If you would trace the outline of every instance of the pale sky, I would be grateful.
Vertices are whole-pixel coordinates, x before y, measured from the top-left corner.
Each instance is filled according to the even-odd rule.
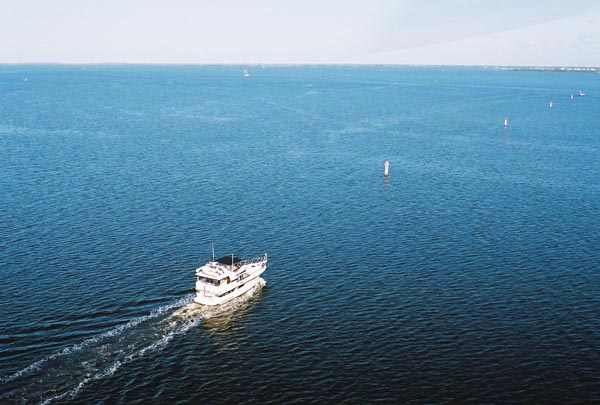
[[[65,63],[187,63],[202,64],[217,63],[259,64],[332,63],[514,65],[559,66],[600,66],[600,0],[288,0],[0,0],[0,63],[60,62]]]

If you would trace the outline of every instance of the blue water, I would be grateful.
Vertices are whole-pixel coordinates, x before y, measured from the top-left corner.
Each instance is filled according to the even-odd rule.
[[[1,66],[0,76],[0,403],[224,403],[482,403],[547,402],[578,403],[600,401],[600,75],[592,73],[527,72],[484,69],[381,67],[249,67],[251,77],[244,78],[237,66]],[[209,258],[213,240],[217,254],[247,257],[269,253],[266,285],[225,308],[211,313],[191,303],[195,269]],[[383,179],[383,161],[390,160],[390,178]],[[581,88],[588,96],[569,98]],[[509,116],[509,128],[503,128],[503,116]]]

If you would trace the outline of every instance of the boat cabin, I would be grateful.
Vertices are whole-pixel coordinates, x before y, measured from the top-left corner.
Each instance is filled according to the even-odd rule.
[[[218,279],[214,279],[206,277],[202,277],[198,276],[196,281],[207,284],[211,284],[215,286],[219,286],[224,285],[228,283],[228,278]]]

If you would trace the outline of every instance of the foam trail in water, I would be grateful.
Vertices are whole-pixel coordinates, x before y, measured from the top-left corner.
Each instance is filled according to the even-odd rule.
[[[129,354],[120,360],[116,360],[107,366],[100,370],[90,377],[83,378],[74,388],[46,399],[40,403],[45,405],[57,400],[65,398],[74,399],[85,386],[94,381],[100,380],[104,378],[112,376],[122,365],[129,363],[150,353],[161,350],[177,335],[185,334],[188,330],[198,325],[201,319],[194,320],[189,320],[179,327],[170,331],[159,340],[149,345]]]
[[[90,383],[112,376],[121,366],[163,349],[178,335],[182,335],[198,325],[204,319],[238,309],[264,285],[264,280],[260,279],[256,287],[247,293],[225,305],[216,308],[203,306],[193,303],[192,294],[170,304],[157,308],[148,315],[136,318],[125,324],[56,353],[36,362],[7,378],[6,394],[1,397],[14,401],[50,403],[58,400],[75,398]]]
[[[14,374],[0,378],[0,382],[4,384],[19,378],[30,374],[41,369],[42,366],[49,361],[54,360],[60,357],[74,353],[99,342],[105,339],[119,335],[125,331],[153,318],[157,317],[174,308],[180,307],[190,302],[193,296],[192,294],[171,303],[160,307],[152,311],[147,315],[134,318],[127,322],[97,336],[85,340],[79,343],[47,356],[14,373]]]
[[[43,399],[49,393],[63,392],[45,400],[46,403],[53,400],[63,398],[72,391],[77,392],[90,381],[112,375],[120,366],[125,358],[133,349],[134,353],[139,346],[148,342],[144,338],[145,333],[154,332],[151,336],[169,335],[169,326],[164,324],[163,320],[175,309],[185,305],[192,301],[192,294],[153,310],[147,315],[135,318],[124,324],[55,353],[35,362],[13,374],[2,379],[5,390],[11,399],[29,402]],[[189,326],[183,329],[178,325],[173,325],[175,332],[171,333],[170,339],[177,334],[179,329],[183,333],[188,330]],[[76,382],[81,376],[85,376],[81,381]],[[3,393],[2,398],[6,398]]]

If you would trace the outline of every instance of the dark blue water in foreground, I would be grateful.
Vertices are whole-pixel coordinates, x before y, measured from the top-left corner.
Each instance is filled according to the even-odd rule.
[[[242,67],[12,66],[0,66],[0,402],[107,403],[189,402],[206,404],[339,402],[494,403],[559,401],[565,403],[600,401],[600,75],[591,73],[518,72],[501,70],[350,67],[250,67],[251,78],[242,78]],[[211,240],[219,254],[270,255],[265,287],[221,310],[209,312],[192,304],[193,270],[210,258]],[[391,161],[391,176],[383,180],[383,162]],[[581,88],[589,95],[569,100]],[[508,130],[502,127],[505,114],[510,120]]]

